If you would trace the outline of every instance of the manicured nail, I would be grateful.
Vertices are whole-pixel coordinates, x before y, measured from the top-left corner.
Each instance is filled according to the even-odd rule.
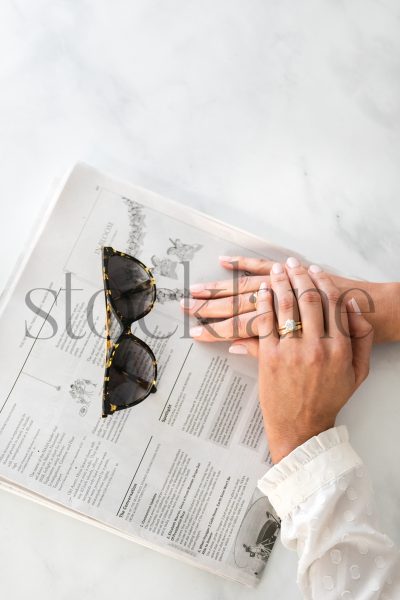
[[[272,267],[272,272],[276,274],[280,274],[283,273],[283,266],[279,263],[274,263]]]
[[[229,348],[229,352],[233,354],[238,354],[243,355],[248,354],[248,352],[246,346],[238,344],[234,345],[231,345]]]
[[[318,273],[322,272],[322,269],[317,265],[310,265],[309,267],[309,271],[312,273]]]
[[[180,304],[182,308],[187,309],[193,309],[196,304],[196,300],[195,300],[188,298],[183,298],[180,300]]]
[[[202,333],[204,328],[201,326],[194,326],[196,327],[192,327],[189,332],[191,337],[197,337],[201,336]]]
[[[267,282],[264,281],[260,283],[259,292],[264,293],[266,293],[268,290],[268,286]]]
[[[205,288],[204,284],[200,283],[196,284],[194,284],[190,285],[190,291],[193,293],[195,293],[203,291]]]
[[[286,262],[286,263],[289,268],[293,268],[301,266],[300,265],[300,263],[298,259],[294,257],[289,257]]]
[[[219,256],[219,260],[222,262],[226,262],[231,263],[237,261],[237,257],[227,256]]]
[[[353,312],[354,312],[359,315],[363,314],[355,298],[353,296],[348,303],[351,305]]]

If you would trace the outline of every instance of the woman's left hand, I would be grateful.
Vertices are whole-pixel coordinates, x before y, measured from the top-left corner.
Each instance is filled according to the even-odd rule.
[[[253,293],[258,290],[261,281],[268,281],[273,262],[267,259],[243,257],[220,257],[220,264],[233,274],[231,278],[191,285],[192,298],[181,300],[181,305],[185,312],[202,320],[215,319],[220,321],[191,328],[191,335],[201,342],[231,341],[230,353],[258,355],[258,342],[254,318],[254,302]],[[332,281],[339,290],[343,302],[354,296],[366,320],[374,327],[374,343],[400,341],[400,305],[399,301],[400,283],[374,283],[366,281],[354,280],[331,274]],[[294,265],[298,260],[292,257],[287,260],[287,265]],[[246,276],[240,275],[243,271],[248,272]]]

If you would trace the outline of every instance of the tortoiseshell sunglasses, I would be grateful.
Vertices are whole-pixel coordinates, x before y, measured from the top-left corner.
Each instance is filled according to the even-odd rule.
[[[131,332],[131,325],[146,315],[154,305],[156,297],[156,289],[155,280],[149,268],[136,258],[115,250],[111,247],[102,247],[103,274],[106,310],[106,359],[103,392],[103,404],[102,417],[110,415],[117,411],[131,407],[141,402],[151,393],[156,392],[157,367],[156,359],[150,347]],[[111,307],[123,330],[114,344],[111,340],[110,333],[111,319]]]

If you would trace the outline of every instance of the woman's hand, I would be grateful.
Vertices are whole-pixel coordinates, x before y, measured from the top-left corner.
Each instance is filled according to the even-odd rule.
[[[368,374],[370,353],[373,341],[373,328],[363,316],[354,297],[345,304],[343,294],[330,275],[313,265],[307,270],[294,258],[288,258],[286,268],[278,263],[268,264],[257,259],[246,259],[247,270],[259,271],[256,275],[223,282],[214,282],[192,292],[198,297],[187,310],[201,318],[221,318],[219,322],[196,327],[191,330],[193,337],[203,341],[236,340],[230,349],[245,349],[259,359],[259,381],[260,403],[273,462],[277,462],[309,438],[333,426],[338,412]],[[289,319],[302,322],[302,330],[279,337],[278,329]],[[253,297],[257,289],[257,310]],[[263,274],[262,270],[268,270],[269,277]]]
[[[308,439],[334,426],[337,414],[357,388],[367,376],[373,337],[373,328],[360,313],[358,305],[353,298],[345,305],[341,300],[341,292],[328,274],[313,265],[308,271],[301,266],[284,267],[277,262],[272,268],[270,276],[270,288],[266,282],[262,282],[257,297],[257,327],[259,339],[259,398],[272,460],[276,463]],[[280,336],[278,329],[294,317],[302,323],[302,330]],[[296,288],[298,301],[294,293]]]
[[[258,350],[258,340],[253,328],[254,316],[254,303],[252,295],[270,272],[273,262],[266,259],[239,257],[220,257],[221,264],[232,273],[231,279],[202,283],[191,286],[192,298],[183,300],[182,305],[186,312],[201,319],[221,319],[219,323],[203,327],[194,327],[192,335],[201,341],[235,341],[229,350],[232,352],[257,356]],[[364,316],[375,330],[374,342],[400,341],[400,283],[373,283],[348,279],[335,275],[331,275],[333,281],[339,290],[344,300],[354,296]],[[237,271],[247,271],[248,276],[239,276]],[[298,259],[291,258],[287,261],[295,261]]]

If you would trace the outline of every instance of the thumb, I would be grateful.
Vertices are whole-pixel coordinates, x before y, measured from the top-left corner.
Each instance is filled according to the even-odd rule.
[[[351,298],[346,304],[352,348],[353,358],[353,366],[355,374],[356,388],[365,380],[369,372],[369,367],[370,357],[373,341],[374,330],[370,323],[364,318],[357,302],[355,298]]]
[[[257,358],[259,349],[259,343],[258,338],[244,338],[246,339],[241,338],[233,342],[229,348],[229,352],[232,354],[248,355]]]

